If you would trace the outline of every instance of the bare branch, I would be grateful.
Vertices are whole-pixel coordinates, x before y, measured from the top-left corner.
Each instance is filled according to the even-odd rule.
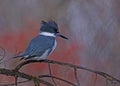
[[[3,74],[9,76],[14,76],[18,77],[23,78],[34,81],[35,85],[36,86],[39,86],[37,85],[35,84],[37,83],[38,84],[38,82],[49,86],[54,86],[54,85],[48,82],[33,76],[23,73],[22,73],[18,71],[12,70],[1,68],[0,69],[0,74]]]
[[[52,74],[50,63],[48,63],[48,65],[50,76],[52,76]],[[57,85],[54,79],[53,80],[53,76],[52,79],[52,80],[55,86],[57,86]]]
[[[77,68],[74,67],[74,73],[76,81],[77,81],[77,85],[80,86],[80,83],[77,76]]]
[[[82,66],[78,66],[73,64],[61,62],[52,60],[49,60],[45,59],[47,60],[42,60],[38,61],[34,60],[29,60],[22,63],[17,66],[16,66],[15,70],[19,70],[21,68],[25,65],[29,63],[41,62],[55,64],[62,65],[74,68],[85,70],[99,75],[103,77],[112,82],[116,82],[120,83],[120,80],[106,73],[94,70],[90,69],[87,68]]]
[[[67,83],[73,86],[78,86],[76,85],[71,82],[61,78],[55,76],[47,75],[40,75],[37,77],[41,78],[45,78],[46,77],[50,78],[54,78],[54,79],[62,81]],[[3,86],[14,86],[15,84],[16,83],[13,83],[9,84],[4,84],[6,85],[0,84]],[[29,80],[26,80],[17,82],[19,84],[31,81]]]
[[[13,70],[6,69],[2,68],[0,68],[0,74],[4,74],[4,75],[17,77],[22,78],[24,78],[28,80],[33,81],[35,86],[39,86],[40,84],[40,83],[51,86],[55,86],[51,83],[43,80],[40,78],[47,77],[48,77],[52,79],[53,78],[54,78],[53,80],[55,79],[63,81],[69,84],[72,84],[74,86],[76,86],[76,85],[66,80],[59,78],[55,76],[52,76],[50,65],[48,65],[49,67],[50,76],[48,75],[43,75],[42,77],[42,75],[38,77],[37,77],[30,75],[20,72],[19,71],[21,68],[30,63],[42,62],[50,64],[55,64],[64,66],[69,67],[74,69],[74,74],[78,85],[77,86],[80,86],[79,79],[78,81],[77,74],[77,70],[79,69],[88,71],[97,74],[95,75],[99,75],[105,78],[105,79],[115,83],[116,82],[120,83],[120,80],[106,73],[90,69],[89,69],[85,67],[75,65],[68,63],[60,62],[52,60],[42,60],[38,61],[34,60],[28,60],[26,61],[25,61],[16,66],[17,67]],[[16,83],[18,84],[17,80]],[[97,79],[97,76],[96,77]]]
[[[74,84],[73,83],[61,78],[55,76],[45,75],[40,75],[39,78],[49,77],[50,78],[54,78],[61,81],[65,82],[73,86],[78,86]]]

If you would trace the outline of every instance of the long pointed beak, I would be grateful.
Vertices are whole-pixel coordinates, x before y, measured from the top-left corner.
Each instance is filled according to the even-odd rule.
[[[68,40],[68,38],[60,33],[57,33],[57,36],[59,36],[63,38]]]

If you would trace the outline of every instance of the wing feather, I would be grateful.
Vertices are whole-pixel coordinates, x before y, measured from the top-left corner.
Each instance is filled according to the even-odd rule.
[[[40,35],[31,40],[27,48],[24,52],[17,56],[20,57],[20,56],[26,59],[27,58],[27,59],[31,57],[38,56],[38,57],[42,55],[45,51],[45,50],[49,49],[50,50],[49,53],[50,53],[52,48],[54,44],[55,38],[53,37],[49,37],[49,38],[45,36]],[[26,55],[27,57],[25,57]]]

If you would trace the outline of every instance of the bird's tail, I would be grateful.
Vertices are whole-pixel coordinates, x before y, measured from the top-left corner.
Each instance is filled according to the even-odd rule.
[[[23,53],[21,53],[17,55],[12,58],[18,58],[21,57],[22,58],[26,55]]]
[[[14,58],[23,57],[20,55],[16,55],[18,56],[11,57]]]
[[[20,57],[20,61],[21,60],[25,59],[23,57],[25,56],[21,55],[17,55],[17,56],[12,57],[15,58],[15,59]]]

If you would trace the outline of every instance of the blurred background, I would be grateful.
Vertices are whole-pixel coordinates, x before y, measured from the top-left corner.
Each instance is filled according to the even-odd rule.
[[[120,10],[119,12],[120,4],[119,6],[120,2],[119,0],[0,0],[0,46],[4,48],[6,52],[5,57],[5,59],[8,59],[15,55],[18,52],[22,52],[27,46],[30,40],[37,35],[38,35],[41,21],[42,20],[48,21],[49,20],[55,20],[59,26],[60,32],[67,36],[70,40],[64,40],[60,38],[57,38],[58,44],[58,45],[53,54],[50,55],[48,59],[51,59],[59,61],[66,62],[82,66],[100,71],[102,71],[112,75],[119,79],[120,79],[120,67],[119,69],[120,63],[120,27]],[[35,63],[37,64],[31,64],[24,67],[21,71],[32,74],[36,75],[40,74],[38,75],[49,73],[48,70],[47,64]],[[89,73],[84,71],[80,71],[78,76],[81,84],[81,86],[93,86],[94,80],[93,74],[89,74]],[[69,75],[73,72],[71,72],[66,68],[59,68],[54,65],[51,67],[55,70],[52,72],[58,76],[59,76],[72,81],[75,82],[75,81],[72,76]],[[6,67],[10,68],[14,68],[17,63],[18,65],[19,61],[14,60],[10,61],[7,62]],[[6,76],[1,75],[0,78],[0,82],[11,82],[15,79],[12,77],[10,77],[6,79]],[[96,86],[105,86],[105,79],[104,79],[100,77],[97,81]],[[31,84],[32,83],[23,83],[25,84],[20,84],[20,86],[27,86]],[[60,83],[63,84],[59,86],[67,86],[67,85]],[[3,66],[2,63],[0,66],[4,67]],[[3,52],[0,49],[1,53]],[[32,84],[31,86],[33,86],[33,82]],[[44,64],[44,69],[43,67]]]

